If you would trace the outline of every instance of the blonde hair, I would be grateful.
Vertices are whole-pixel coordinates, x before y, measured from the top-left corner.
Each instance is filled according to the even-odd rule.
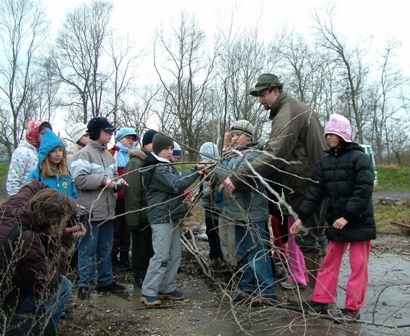
[[[58,146],[53,149],[60,148],[63,150],[63,156],[61,160],[57,165],[57,167],[52,169],[48,155],[51,153],[47,155],[41,164],[40,168],[41,172],[41,175],[46,179],[47,179],[52,176],[59,174],[63,176],[65,176],[69,175],[68,169],[67,166],[67,153],[65,147],[61,146]],[[55,171],[56,169],[57,173]]]

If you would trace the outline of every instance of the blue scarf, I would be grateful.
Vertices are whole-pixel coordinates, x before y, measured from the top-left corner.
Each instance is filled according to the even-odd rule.
[[[134,146],[130,148],[129,148],[125,146],[119,141],[116,145],[117,146],[121,149],[120,150],[118,153],[118,167],[125,167],[130,158],[129,159],[128,152],[130,150],[132,150],[137,148]]]

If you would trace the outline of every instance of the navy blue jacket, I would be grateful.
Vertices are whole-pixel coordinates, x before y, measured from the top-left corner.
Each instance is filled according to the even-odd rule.
[[[372,196],[374,181],[374,170],[371,162],[368,156],[358,144],[354,143],[345,143],[341,148],[335,149],[332,148],[326,151],[328,155],[322,159],[317,168],[315,179],[316,183],[312,184],[301,206],[298,211],[298,216],[303,222],[312,215],[318,205],[324,198],[328,198],[326,214],[326,220],[329,226],[326,230],[326,235],[329,240],[340,242],[350,242],[376,239],[376,226],[374,218],[374,214]],[[342,230],[333,228],[333,223],[341,217],[343,217],[349,222]]]

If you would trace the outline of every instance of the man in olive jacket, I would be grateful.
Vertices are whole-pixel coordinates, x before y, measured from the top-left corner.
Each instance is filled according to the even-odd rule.
[[[125,201],[126,221],[129,229],[132,235],[132,263],[134,279],[137,286],[141,288],[149,265],[149,259],[154,255],[152,244],[152,231],[148,219],[146,194],[146,190],[142,183],[142,176],[140,172],[143,162],[146,157],[152,150],[152,141],[153,137],[157,132],[150,129],[145,132],[141,142],[143,146],[139,149],[129,151],[130,160],[126,163],[124,178],[130,186],[125,189]]]
[[[283,170],[283,184],[289,188],[284,189],[287,202],[292,206],[293,211],[297,212],[304,198],[315,175],[316,167],[325,154],[324,152],[327,147],[323,136],[324,131],[317,116],[308,105],[294,98],[282,91],[283,85],[277,76],[272,74],[262,74],[249,94],[256,97],[265,110],[270,111],[271,132],[263,153],[251,165],[256,172],[265,178],[279,170]],[[325,220],[323,214],[323,203],[315,213],[304,225],[309,229],[307,236],[296,236],[296,241],[303,253],[309,277],[309,285],[301,296],[288,298],[292,302],[300,302],[299,297],[304,301],[309,301],[316,281],[316,274],[322,260],[322,254],[326,253],[327,241],[324,235]],[[244,179],[250,178],[253,174],[250,167],[246,167],[236,175],[225,180],[225,187],[232,191],[236,189],[242,189],[247,187]]]

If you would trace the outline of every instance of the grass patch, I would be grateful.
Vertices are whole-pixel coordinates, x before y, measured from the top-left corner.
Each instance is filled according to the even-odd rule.
[[[0,162],[0,181],[5,181],[7,177],[9,164],[8,162]]]
[[[394,233],[399,234],[403,232],[396,226],[391,224],[392,221],[398,222],[405,223],[409,224],[410,204],[406,203],[402,205],[389,205],[377,204],[375,207],[375,211],[374,215],[377,226],[377,231],[384,233]]]
[[[375,190],[390,190],[395,191],[410,190],[410,167],[406,165],[377,165],[378,177],[378,184]]]

